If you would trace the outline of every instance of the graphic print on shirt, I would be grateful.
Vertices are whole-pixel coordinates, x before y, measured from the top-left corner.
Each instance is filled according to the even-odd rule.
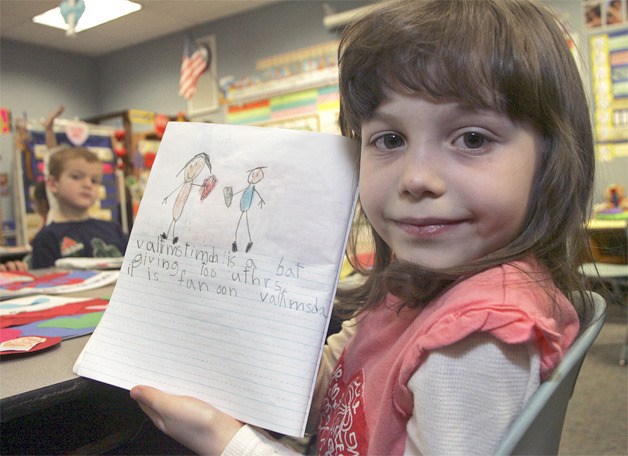
[[[223,192],[226,206],[230,207],[234,195],[242,193],[240,200],[240,209],[241,213],[236,226],[234,238],[232,245],[232,252],[238,251],[237,240],[238,242],[238,232],[243,218],[245,219],[248,241],[245,252],[249,252],[253,244],[248,216],[248,212],[252,205],[255,194],[259,199],[258,205],[261,209],[265,203],[265,201],[255,187],[264,177],[264,172],[265,166],[261,166],[247,171],[248,175],[247,180],[249,186],[233,194],[233,187],[224,187]]]
[[[320,422],[318,428],[318,455],[363,455],[368,454],[368,431],[365,412],[364,395],[364,378],[362,370],[357,371],[347,383],[343,378],[345,357],[343,353],[332,375],[332,379],[322,405]]]
[[[190,159],[177,174],[178,177],[183,171],[183,176],[184,182],[176,188],[164,198],[162,204],[166,204],[169,197],[179,190],[172,211],[172,219],[167,230],[161,234],[161,238],[165,240],[170,236],[172,230],[172,243],[176,244],[179,238],[175,233],[176,223],[179,219],[187,202],[193,186],[200,186],[200,202],[204,201],[214,188],[217,182],[216,176],[212,172],[212,168],[209,155],[205,153],[199,153]],[[202,184],[198,184],[193,181],[198,177],[206,166],[210,174],[203,180]]]
[[[74,256],[79,253],[85,248],[84,244],[73,239],[67,236],[63,236],[60,246],[61,257],[65,257]]]
[[[112,244],[108,244],[100,238],[94,238],[91,240],[92,254],[93,258],[103,258],[122,257],[122,254],[116,245]]]

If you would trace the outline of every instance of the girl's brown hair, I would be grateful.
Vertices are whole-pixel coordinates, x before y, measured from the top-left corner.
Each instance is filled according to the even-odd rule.
[[[505,114],[515,121],[533,126],[543,136],[543,145],[524,227],[518,237],[508,245],[470,264],[441,271],[429,271],[411,264],[396,261],[391,250],[374,230],[370,228],[375,250],[375,264],[370,269],[354,264],[367,278],[365,283],[338,296],[342,307],[362,310],[376,306],[388,292],[399,296],[406,306],[422,307],[458,280],[499,264],[532,256],[545,266],[559,289],[568,296],[575,290],[584,291],[576,269],[584,243],[584,224],[588,218],[594,173],[594,151],[588,105],[578,69],[567,43],[567,34],[550,10],[534,0],[401,0],[380,5],[372,13],[348,26],[342,37],[339,50],[340,82],[340,125],[344,135],[360,140],[361,125],[385,99],[388,90],[406,93],[420,93],[436,99],[454,99],[481,109],[490,109]],[[368,226],[364,213],[360,209],[349,245],[350,257],[355,255],[361,227]]]

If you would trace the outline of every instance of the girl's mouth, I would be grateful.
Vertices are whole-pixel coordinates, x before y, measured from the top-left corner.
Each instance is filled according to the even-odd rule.
[[[464,220],[421,219],[423,220],[397,220],[396,223],[401,230],[414,237],[436,237],[447,233],[459,227],[467,221]]]

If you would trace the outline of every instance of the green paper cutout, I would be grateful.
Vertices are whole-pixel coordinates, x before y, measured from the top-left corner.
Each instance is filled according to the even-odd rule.
[[[97,326],[104,312],[94,312],[92,313],[84,314],[79,317],[67,317],[57,318],[43,322],[38,327],[64,328],[71,329],[83,329]]]

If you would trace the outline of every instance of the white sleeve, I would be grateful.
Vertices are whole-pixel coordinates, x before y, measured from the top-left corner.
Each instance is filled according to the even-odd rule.
[[[492,454],[511,421],[521,410],[540,383],[540,357],[537,350],[530,344],[508,345],[487,334],[480,333],[469,336],[459,343],[430,353],[427,358],[410,380],[408,385],[414,396],[414,408],[412,416],[407,424],[406,454],[442,454],[453,455]]]
[[[235,435],[221,454],[221,456],[266,456],[275,455],[290,456],[302,454],[297,452],[290,447],[283,445],[279,442],[271,437],[263,431],[248,425],[244,425]]]

